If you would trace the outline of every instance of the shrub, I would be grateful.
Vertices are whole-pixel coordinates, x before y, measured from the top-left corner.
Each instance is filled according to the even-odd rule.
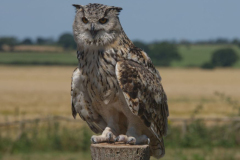
[[[212,63],[208,62],[207,62],[201,65],[202,70],[203,69],[214,69],[214,65]]]
[[[149,53],[149,48],[148,44],[145,43],[140,41],[135,41],[133,42],[136,47],[140,48],[147,53]]]
[[[150,52],[148,53],[152,60],[155,65],[165,66],[169,66],[172,61],[175,60],[181,60],[181,57],[179,53],[178,52],[177,46],[168,42],[163,42],[159,43],[156,43],[152,44],[149,46]]]
[[[58,44],[62,46],[65,50],[71,49],[75,49],[77,47],[75,42],[74,39],[73,35],[70,33],[65,33],[63,34],[59,37]]]
[[[211,59],[211,62],[213,66],[218,66],[225,67],[232,66],[236,61],[237,63],[238,58],[237,54],[233,49],[229,48],[224,48],[226,49],[220,49],[214,52]]]

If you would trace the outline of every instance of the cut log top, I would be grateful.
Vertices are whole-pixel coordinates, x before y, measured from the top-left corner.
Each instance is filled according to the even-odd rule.
[[[91,147],[91,155],[93,160],[149,160],[150,158],[150,153],[149,146],[147,145],[128,145],[120,143],[111,144],[105,143],[102,143],[98,144],[92,144]]]

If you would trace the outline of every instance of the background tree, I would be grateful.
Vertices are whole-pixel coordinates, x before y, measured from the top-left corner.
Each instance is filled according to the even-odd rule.
[[[230,42],[228,39],[224,38],[220,38],[216,39],[215,43],[218,44],[229,44]]]
[[[202,69],[214,69],[215,66],[210,62],[206,62],[204,63],[200,66]]]
[[[10,47],[10,51],[13,51],[14,50],[14,46],[18,43],[18,40],[14,37],[4,37],[0,38],[0,48],[1,50],[3,45],[8,45]]]
[[[45,38],[39,37],[36,39],[36,43],[40,45],[44,44],[45,40],[43,39]]]
[[[36,44],[43,45],[48,45],[55,44],[54,40],[51,38],[46,38],[38,37],[36,40]]]
[[[76,43],[75,43],[73,35],[69,33],[65,33],[63,34],[59,37],[58,44],[62,46],[65,50],[71,49],[75,49],[76,47]]]
[[[149,53],[149,48],[147,44],[143,42],[139,41],[133,41],[133,42],[136,47],[140,48],[146,52],[147,53]]]
[[[20,43],[23,44],[28,45],[32,45],[33,43],[33,42],[30,38],[26,38]]]
[[[238,61],[238,56],[236,52],[232,49],[230,48],[226,48],[224,49],[220,49],[216,51],[212,54],[211,62],[214,66],[218,66],[225,67],[231,66],[236,62]]]
[[[148,53],[152,60],[155,65],[164,66],[169,66],[172,61],[175,60],[181,60],[181,57],[179,53],[176,45],[168,42],[157,42],[159,43],[154,43],[150,45],[149,46],[150,52]]]
[[[0,51],[3,51],[3,43],[0,38]]]

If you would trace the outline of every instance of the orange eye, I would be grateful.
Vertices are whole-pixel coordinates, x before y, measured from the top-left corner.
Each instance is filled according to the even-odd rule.
[[[83,17],[82,20],[85,24],[89,22],[88,21],[87,18]]]
[[[104,24],[108,22],[108,19],[104,18],[99,19],[99,22],[102,24]]]

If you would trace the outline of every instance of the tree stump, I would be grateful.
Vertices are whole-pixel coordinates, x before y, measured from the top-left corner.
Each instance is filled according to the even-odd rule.
[[[92,160],[149,160],[150,158],[150,153],[149,146],[147,145],[131,145],[119,143],[111,144],[105,143],[102,143],[98,144],[92,144],[91,147],[91,152]]]

